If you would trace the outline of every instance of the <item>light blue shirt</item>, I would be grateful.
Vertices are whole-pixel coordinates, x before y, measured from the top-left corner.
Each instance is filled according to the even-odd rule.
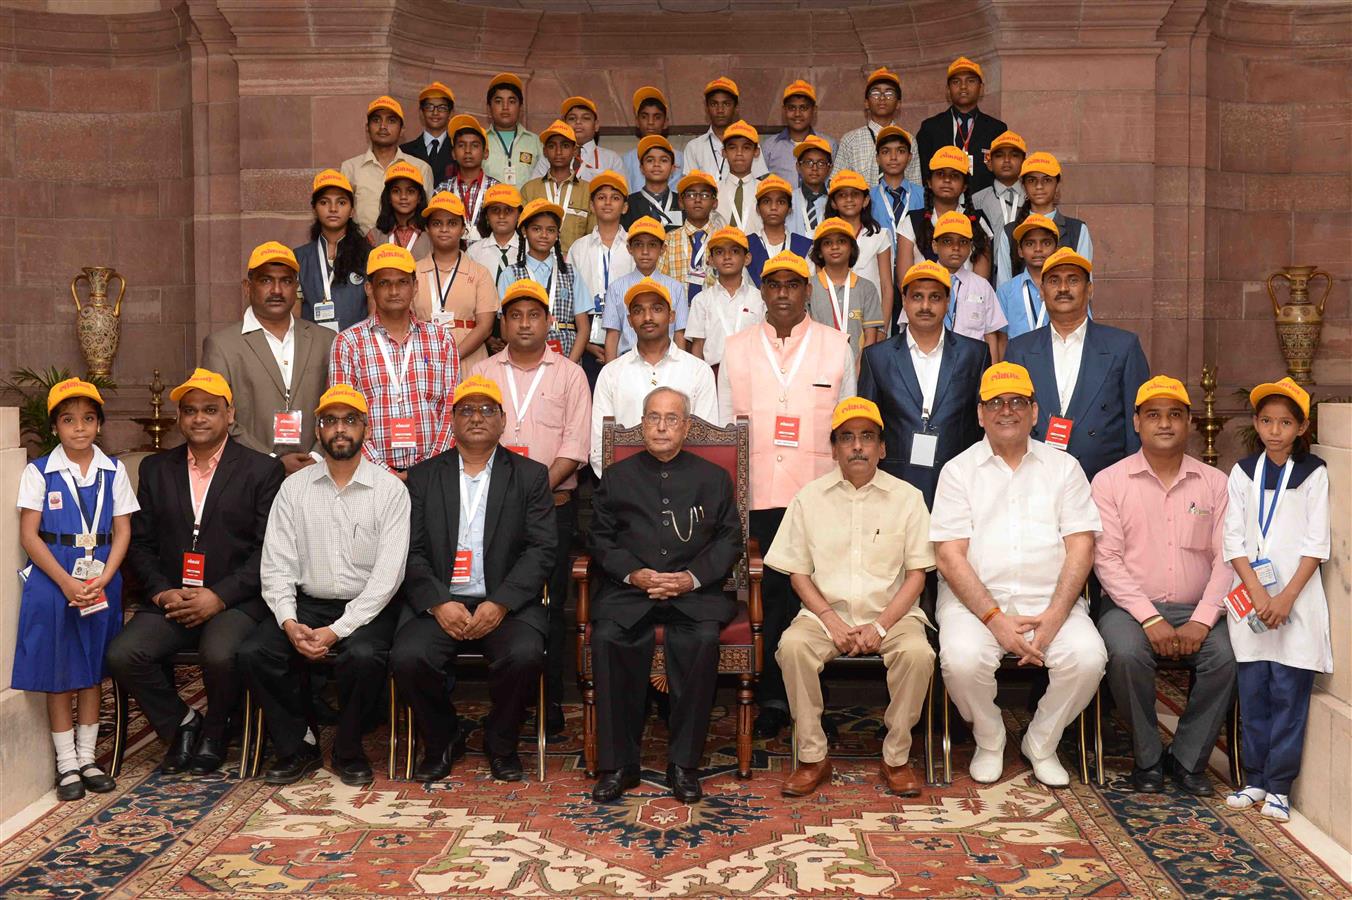
[[[574,308],[571,312],[558,309],[551,309],[556,318],[568,324],[573,323],[573,317],[579,314],[592,312],[590,296],[576,266],[570,268],[573,286]],[[555,258],[552,252],[545,260],[538,260],[527,254],[526,259],[526,269],[530,278],[548,290],[555,266]],[[513,281],[510,271],[505,269],[498,276],[497,289],[500,299]],[[580,301],[582,308],[577,308]]]
[[[635,193],[642,190],[646,183],[637,154],[637,146],[626,152],[621,158],[622,173],[626,180],[630,193]],[[667,185],[674,191],[683,173],[683,157],[680,150],[675,150],[675,156],[672,171]]]
[[[876,221],[889,231],[892,242],[893,258],[895,262],[896,242],[896,230],[900,220],[904,220],[906,213],[922,208],[924,197],[923,187],[904,178],[900,190],[904,201],[899,207],[887,190],[885,182],[881,179],[870,191],[870,209]],[[890,218],[888,214],[889,203],[896,218]]]
[[[1012,270],[1011,249],[1004,228],[998,228],[994,241],[995,283],[997,288],[1012,278]],[[1080,237],[1074,250],[1088,261],[1093,263],[1093,246],[1089,227],[1087,223],[1080,228]],[[1052,217],[1059,227],[1063,224],[1055,211]]]
[[[624,297],[627,290],[646,276],[636,270],[612,281],[605,297],[602,327],[609,330],[616,330],[620,332],[617,356],[636,346],[637,337],[628,320]],[[670,334],[674,337],[675,332],[685,329],[689,310],[688,287],[656,269],[650,277],[664,286],[671,294],[674,314]]]
[[[787,230],[808,236],[810,238],[814,237],[815,227],[810,223],[806,212],[807,206],[807,200],[800,185],[795,187],[792,196],[792,202],[790,214],[785,223]],[[815,209],[817,226],[825,219],[825,208],[828,195],[824,194],[812,202]]]
[[[494,459],[490,456],[486,466],[477,476],[471,477],[465,474],[463,457],[458,458],[460,483],[460,509],[458,519],[457,551],[470,550],[472,554],[470,580],[465,583],[453,583],[449,586],[454,596],[486,598],[486,584],[484,572],[484,541],[488,493]],[[479,502],[471,517],[470,505],[476,494],[480,494]]]
[[[1033,330],[1037,327],[1036,317],[1040,315],[1043,307],[1039,287],[1032,279],[1030,273],[1026,270],[996,289],[997,297],[1008,324],[1004,330],[1010,339],[1014,338]],[[1031,300],[1034,320],[1029,321],[1024,289],[1025,284],[1028,288],[1027,298]]]
[[[796,166],[797,162],[793,152],[797,144],[789,134],[788,126],[786,126],[772,136],[764,139],[761,144],[762,157],[769,171],[779,175],[795,187],[799,184],[799,177]],[[836,143],[834,139],[818,132],[814,129],[810,129],[809,133],[826,141],[830,147],[833,159],[836,152]]]

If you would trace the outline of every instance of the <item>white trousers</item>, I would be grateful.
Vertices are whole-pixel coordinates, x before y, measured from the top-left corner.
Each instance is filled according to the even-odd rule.
[[[947,691],[963,718],[970,723],[978,747],[996,751],[1004,745],[1005,726],[997,701],[996,672],[1005,653],[990,630],[958,600],[942,591],[936,616],[940,643],[940,664]],[[1105,646],[1087,611],[1084,600],[1078,601],[1046,651],[1045,664],[1049,671],[1049,687],[1040,701],[1027,733],[1029,747],[1035,758],[1045,758],[1054,754],[1063,732],[1092,699],[1104,673],[1108,656]]]

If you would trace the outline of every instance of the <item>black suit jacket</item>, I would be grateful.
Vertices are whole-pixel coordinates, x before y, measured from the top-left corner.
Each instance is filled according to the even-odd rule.
[[[422,131],[415,138],[401,145],[400,149],[407,154],[427,162],[432,172],[435,184],[426,186],[426,192],[430,198],[437,185],[451,177],[455,171],[455,162],[450,148],[451,136],[449,132],[442,136],[437,152],[434,156],[429,156]]]
[[[228,438],[206,497],[196,551],[205,554],[204,586],[215,592],[228,608],[240,608],[258,622],[271,616],[260,595],[260,557],[269,513],[285,472],[279,460],[245,447],[233,438]],[[158,612],[159,608],[149,603],[149,598],[163,591],[181,587],[183,553],[192,549],[193,513],[186,444],[145,458],[139,468],[138,501],[141,509],[132,516],[132,536],[125,563],[145,595],[147,610]]]
[[[546,466],[499,446],[496,450],[486,498],[483,565],[488,599],[507,608],[509,613],[545,633],[547,629],[546,611],[541,602],[543,589],[552,570],[558,549],[553,500]],[[458,450],[452,449],[411,467],[406,481],[411,501],[410,545],[403,589],[406,601],[414,612],[420,615],[451,599],[451,570],[457,546],[461,510]],[[564,603],[567,598],[551,598],[551,602]]]
[[[940,470],[947,462],[981,439],[983,433],[977,419],[980,379],[991,360],[987,343],[946,330],[935,395],[926,433],[938,435],[933,467],[910,464],[913,435],[921,430],[923,396],[903,329],[899,334],[864,349],[858,383],[859,395],[878,404],[884,423],[885,456],[880,463],[883,470],[910,483],[923,493],[927,506],[932,507]]]
[[[729,622],[736,613],[736,603],[724,591],[725,580],[744,552],[745,542],[731,479],[722,467],[684,450],[665,464],[645,450],[606,468],[593,499],[591,534],[593,556],[605,576],[600,581],[592,619],[612,619],[627,628],[635,626],[658,602],[670,604],[697,621]],[[625,583],[624,578],[642,567],[665,573],[690,571],[701,585],[693,591],[667,601],[653,601],[644,590]]]
[[[1007,130],[1006,123],[983,112],[978,108],[975,112],[974,130],[968,149],[973,161],[972,194],[993,184],[993,177],[984,159],[984,151],[988,150],[995,137]],[[927,184],[929,176],[929,160],[940,147],[955,144],[953,129],[953,110],[951,106],[942,112],[923,121],[917,133],[916,141],[920,155],[920,163],[923,183]]]

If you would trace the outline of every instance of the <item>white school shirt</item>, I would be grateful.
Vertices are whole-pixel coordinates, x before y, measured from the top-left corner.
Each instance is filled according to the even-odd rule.
[[[729,294],[719,281],[704,289],[692,300],[684,336],[689,340],[704,339],[703,358],[710,366],[718,365],[722,360],[727,338],[746,328],[764,321],[765,307],[760,293],[744,274],[742,283],[734,294]]]
[[[1229,623],[1228,632],[1236,661],[1241,662],[1267,661],[1323,673],[1334,671],[1328,606],[1320,571],[1315,572],[1297,597],[1286,625],[1256,635],[1246,624]],[[1318,464],[1295,488],[1287,487],[1274,514],[1261,555],[1272,562],[1281,586],[1294,574],[1302,556],[1328,560],[1331,552],[1328,468]],[[1244,470],[1244,459],[1230,470],[1223,551],[1226,561],[1244,557],[1252,563],[1257,558],[1260,532],[1253,478]],[[1275,491],[1264,491],[1265,512],[1269,510]],[[1232,587],[1241,583],[1236,573]],[[1266,461],[1268,471],[1275,467]],[[1303,465],[1310,465],[1308,454]]]
[[[578,239],[572,244],[566,257],[567,264],[579,274],[594,303],[594,317],[599,319],[604,309],[604,302],[609,285],[635,270],[633,259],[628,249],[627,232],[621,227],[617,232],[609,248],[603,244],[598,231],[594,230]],[[604,344],[604,330],[594,321],[589,339],[590,343]],[[605,275],[607,264],[609,273],[608,282]]]
[[[683,170],[687,175],[696,170],[700,170],[720,180],[727,172],[727,164],[722,154],[722,140],[715,135],[712,126],[703,133],[691,139],[683,149]],[[767,174],[769,170],[764,161],[763,154],[758,154],[753,162],[750,178],[759,178]]]
[[[762,222],[757,209],[756,190],[759,180],[753,173],[739,178],[728,171],[720,178],[718,188],[717,211],[728,225],[738,228],[748,235],[761,229]],[[735,192],[740,182],[743,189],[743,201],[740,210],[735,206]]]
[[[101,471],[112,472],[113,502],[112,516],[128,515],[138,511],[140,507],[131,485],[125,465],[109,457],[97,446],[93,447],[93,457],[86,474],[81,475],[79,466],[69,460],[62,446],[58,445],[49,455],[44,469],[40,471],[34,461],[26,464],[20,479],[17,501],[17,508],[42,511],[46,508],[48,490],[45,474],[68,471],[77,487],[89,487],[95,484]],[[95,511],[91,508],[87,512],[92,516]]]
[[[1069,334],[1063,338],[1053,324],[1049,325],[1054,371],[1057,384],[1059,404],[1063,413],[1069,408],[1077,382],[1082,361],[1088,318]]]
[[[880,226],[874,234],[867,234],[866,229],[861,228],[856,238],[859,248],[859,257],[851,271],[858,275],[871,281],[878,290],[881,301],[882,290],[880,278],[881,273],[879,259],[882,253],[891,251],[893,243],[891,232]]]
[[[292,382],[295,348],[295,317],[289,319],[287,332],[283,338],[279,339],[270,331],[265,329],[251,307],[246,308],[242,318],[241,334],[246,335],[254,331],[263,331],[266,341],[280,372],[284,384],[289,391]]]
[[[516,264],[519,251],[519,235],[514,232],[505,249],[499,246],[495,237],[490,236],[471,243],[466,251],[469,258],[481,264],[492,274],[495,285],[503,269]],[[502,261],[502,250],[506,250],[507,258],[506,267]]]

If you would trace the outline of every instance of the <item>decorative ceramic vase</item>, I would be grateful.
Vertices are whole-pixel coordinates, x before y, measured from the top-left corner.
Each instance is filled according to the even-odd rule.
[[[120,332],[120,307],[126,287],[125,279],[111,267],[92,266],[86,267],[72,279],[70,288],[77,310],[76,332],[81,351],[85,359],[89,376],[110,377],[112,364],[118,348]],[[114,279],[121,283],[116,301],[110,305],[108,301],[108,284]],[[87,284],[89,296],[82,306],[76,287],[82,280]]]
[[[1289,375],[1298,383],[1304,385],[1314,384],[1312,376],[1312,364],[1320,339],[1325,302],[1332,288],[1332,276],[1314,266],[1288,266],[1270,276],[1267,281],[1267,290],[1273,305],[1280,347],[1286,362]],[[1316,304],[1310,301],[1309,282],[1321,277],[1325,279],[1325,290]],[[1285,303],[1279,302],[1274,286],[1276,279],[1287,279],[1290,299]]]

